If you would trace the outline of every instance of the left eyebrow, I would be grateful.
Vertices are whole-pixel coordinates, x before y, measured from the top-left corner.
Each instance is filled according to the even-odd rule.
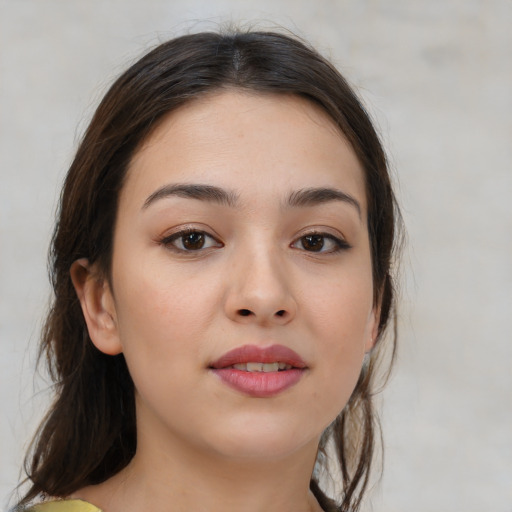
[[[149,196],[144,203],[142,209],[145,209],[158,200],[174,196],[211,202],[232,207],[236,206],[239,197],[233,192],[215,186],[199,184],[169,184],[158,189]]]
[[[357,211],[359,217],[361,218],[362,212],[360,203],[352,196],[338,189],[323,187],[318,188],[306,188],[295,191],[289,196],[287,204],[288,207],[308,207],[334,201],[342,201],[354,207]]]

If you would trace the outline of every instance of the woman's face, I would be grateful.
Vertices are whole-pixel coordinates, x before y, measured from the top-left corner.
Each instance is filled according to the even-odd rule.
[[[282,95],[261,95],[229,91],[203,97],[175,111],[166,118],[133,158],[120,197],[113,251],[111,291],[106,287],[102,301],[113,321],[110,336],[94,336],[97,347],[109,353],[123,352],[135,385],[139,438],[155,439],[159,446],[178,445],[230,457],[282,457],[304,447],[316,446],[320,435],[344,407],[357,381],[365,352],[370,349],[376,335],[378,311],[374,308],[370,250],[366,222],[367,210],[363,171],[351,147],[324,112],[304,99]]]

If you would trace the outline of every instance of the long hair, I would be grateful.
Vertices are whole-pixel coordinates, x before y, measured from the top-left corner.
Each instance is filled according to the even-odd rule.
[[[183,36],[161,44],[140,59],[115,81],[98,107],[83,137],[64,183],[50,254],[50,270],[54,296],[42,335],[40,356],[45,356],[55,387],[55,399],[40,427],[25,461],[25,470],[32,485],[18,504],[24,506],[39,495],[65,497],[82,487],[103,482],[127,465],[136,451],[136,437],[134,389],[123,355],[109,356],[98,351],[91,342],[80,305],[71,282],[69,269],[76,259],[85,258],[97,265],[106,278],[110,279],[113,236],[119,195],[128,166],[135,152],[168,113],[202,95],[225,88],[296,95],[313,102],[328,114],[350,143],[364,169],[375,304],[381,304],[378,344],[365,363],[355,389],[347,405],[322,437],[318,459],[320,464],[328,443],[333,442],[343,486],[342,495],[332,499],[325,494],[315,473],[311,481],[311,489],[325,510],[356,511],[367,487],[378,430],[372,402],[374,372],[379,356],[378,346],[394,309],[393,282],[390,272],[398,213],[389,177],[385,154],[367,113],[347,82],[331,64],[305,43],[291,36],[270,32],[233,32],[225,34],[207,32]]]

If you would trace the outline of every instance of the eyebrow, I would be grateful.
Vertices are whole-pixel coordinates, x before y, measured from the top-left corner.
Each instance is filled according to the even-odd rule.
[[[156,201],[167,197],[174,196],[211,202],[231,207],[235,207],[238,201],[238,195],[232,191],[228,191],[219,187],[209,185],[197,184],[173,184],[163,186],[151,194],[146,200],[143,206],[143,210],[147,208]]]
[[[318,188],[306,188],[293,192],[288,199],[288,207],[308,207],[334,201],[342,201],[352,206],[356,209],[359,216],[361,219],[362,212],[360,204],[354,197],[338,189],[325,187]]]
[[[168,184],[158,189],[149,196],[144,203],[142,209],[147,209],[150,205],[159,200],[169,197],[174,196],[205,201],[227,206],[234,208],[238,203],[239,197],[237,193],[213,185],[197,184]],[[352,196],[338,189],[326,187],[320,187],[316,188],[307,188],[298,190],[291,193],[284,206],[292,208],[311,207],[317,205],[335,201],[339,201],[344,202],[354,207],[361,219],[361,207],[359,202]]]

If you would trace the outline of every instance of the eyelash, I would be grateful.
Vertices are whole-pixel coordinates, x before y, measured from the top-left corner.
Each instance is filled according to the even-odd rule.
[[[197,229],[191,228],[182,230],[164,238],[160,242],[160,244],[174,251],[182,254],[187,253],[193,254],[215,247],[219,248],[225,246],[211,235],[204,231]],[[334,254],[351,248],[351,245],[343,239],[327,233],[318,231],[312,231],[304,234],[293,242],[290,247],[301,249],[295,245],[301,242],[304,248],[304,241],[309,237],[320,237],[322,244],[319,251],[303,249],[305,252],[315,254]],[[214,242],[207,247],[202,246],[196,249],[187,249],[184,245],[184,238],[194,234],[202,236],[204,241],[208,239]],[[334,247],[328,250],[322,250],[325,244],[325,240],[330,240]],[[181,240],[181,247],[177,247],[175,243]]]
[[[310,251],[304,250],[309,253],[314,254],[333,254],[350,249],[351,245],[343,239],[328,233],[317,231],[312,231],[304,234],[295,241],[293,243],[291,246],[294,247],[298,242],[302,242],[304,245],[304,240],[308,237],[322,237],[322,245],[320,249],[323,249],[326,240],[331,241],[335,246],[329,250]]]
[[[224,245],[211,235],[204,231],[198,229],[190,228],[182,230],[164,238],[159,243],[170,249],[180,253],[193,253],[208,249],[215,246],[220,247]],[[205,240],[206,239],[210,239],[215,242],[209,247],[201,247],[197,249],[188,249],[184,247],[183,243],[184,237],[196,234],[203,236]],[[174,243],[180,240],[180,238],[182,247],[177,247]]]

